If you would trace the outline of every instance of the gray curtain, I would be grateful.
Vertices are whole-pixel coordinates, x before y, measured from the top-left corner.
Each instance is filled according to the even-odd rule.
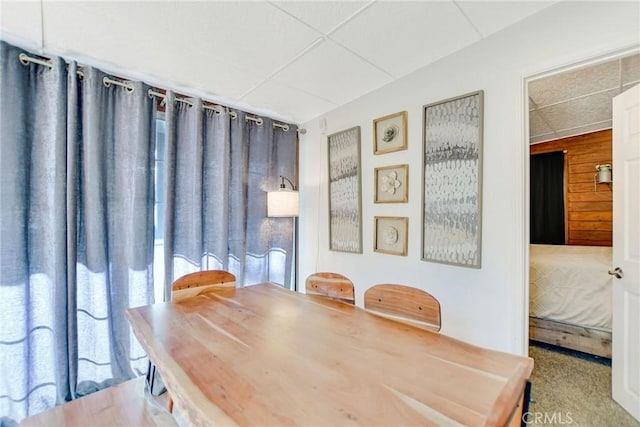
[[[31,63],[24,65],[17,59],[22,50],[4,42],[0,43],[0,322],[0,424],[11,424],[27,416],[134,375],[134,371],[146,369],[144,354],[129,330],[124,314],[125,308],[152,303],[153,213],[154,106],[143,83],[136,83],[132,93],[118,86],[106,87],[102,80],[105,75],[96,69],[83,68],[84,78],[79,80],[75,63],[67,66],[61,58],[53,58],[53,69]]]
[[[165,298],[169,298],[172,280],[196,270],[221,269],[235,273],[239,286],[270,280],[290,288],[293,246],[293,218],[266,218],[266,192],[278,190],[281,174],[293,180],[296,154],[296,127],[291,125],[288,131],[274,127],[272,120],[264,118],[261,125],[246,119],[246,113],[237,111],[234,118],[228,111],[216,112],[202,108],[202,100],[190,99],[192,105],[175,101],[173,93],[168,92],[166,116],[167,134],[166,168],[165,257]]]

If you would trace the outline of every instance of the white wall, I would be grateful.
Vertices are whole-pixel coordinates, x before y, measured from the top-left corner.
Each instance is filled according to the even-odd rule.
[[[524,77],[617,51],[637,47],[640,43],[640,5],[636,2],[564,2],[555,5],[477,44],[305,124],[308,133],[300,138],[300,189],[301,193],[299,279],[302,288],[305,277],[316,271],[333,271],[348,275],[356,285],[356,303],[362,306],[364,290],[377,283],[399,283],[425,289],[439,299],[442,309],[442,333],[483,346],[521,354],[526,350],[526,296],[528,223],[526,192],[528,168],[524,163],[527,158]],[[421,201],[422,105],[481,89],[485,91],[484,110],[484,149],[482,245],[482,266],[479,270],[421,261]],[[328,251],[328,215],[326,135],[352,127],[361,126],[362,145],[363,255]],[[409,216],[409,256],[401,257],[373,252],[373,217],[382,215]],[[373,204],[373,169],[378,166],[409,163],[409,204]],[[372,145],[372,119],[403,110],[408,112],[408,150],[374,156]]]

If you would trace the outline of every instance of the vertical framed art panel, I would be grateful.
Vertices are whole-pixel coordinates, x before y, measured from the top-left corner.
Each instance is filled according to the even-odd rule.
[[[422,260],[476,268],[481,268],[481,222],[482,180],[483,105],[484,91],[479,91],[424,106],[423,125],[423,202],[422,231]]]
[[[352,128],[335,133],[328,136],[328,162],[329,172],[328,176],[329,194],[329,250],[354,253],[362,253],[362,220],[361,197],[361,145],[360,126]]]

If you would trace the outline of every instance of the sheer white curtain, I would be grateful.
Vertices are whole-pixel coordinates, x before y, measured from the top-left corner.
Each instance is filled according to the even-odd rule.
[[[89,67],[82,69],[84,78],[80,79],[74,62],[68,65],[60,58],[51,58],[52,68],[31,62],[24,65],[18,56],[25,51],[4,42],[0,42],[0,341],[0,424],[12,425],[25,417],[115,382],[123,381],[146,368],[145,355],[131,334],[124,313],[125,308],[151,303],[153,294],[153,193],[154,105],[143,83],[132,83],[133,91],[103,83],[105,74]]]
[[[279,175],[294,178],[297,136],[295,125],[286,130],[274,126],[271,119],[263,118],[258,122],[247,119],[247,113],[236,111],[203,109],[201,99],[190,99],[190,104],[175,101],[174,93],[168,92],[166,116],[167,135],[166,170],[167,185],[166,196],[165,231],[166,294],[168,298],[172,281],[184,274],[198,270],[221,269],[234,273],[240,286],[267,281],[272,281],[290,287],[293,246],[293,221],[280,218],[266,218],[266,192],[276,190],[280,183]]]

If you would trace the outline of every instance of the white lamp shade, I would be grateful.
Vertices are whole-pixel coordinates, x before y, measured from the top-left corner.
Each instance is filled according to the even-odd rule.
[[[281,191],[269,192],[267,194],[267,217],[297,217],[299,213],[299,191],[279,190]]]

